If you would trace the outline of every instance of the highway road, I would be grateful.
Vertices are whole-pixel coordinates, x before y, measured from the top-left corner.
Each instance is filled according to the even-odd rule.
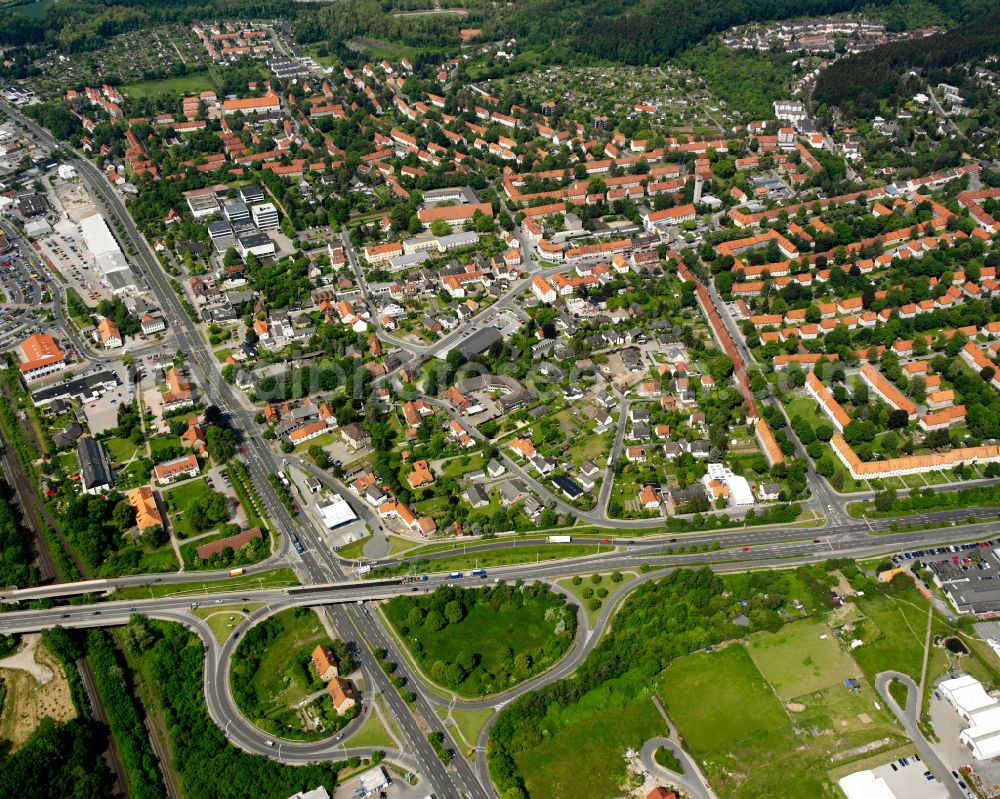
[[[443,729],[430,704],[443,698],[421,682],[367,608],[356,603],[432,589],[452,579],[443,573],[416,583],[388,584],[384,581],[364,581],[327,587],[309,586],[300,591],[280,589],[242,590],[221,594],[103,602],[99,604],[12,612],[0,615],[0,633],[33,631],[59,624],[70,628],[125,624],[133,612],[182,623],[201,635],[206,647],[206,699],[211,716],[237,746],[254,753],[294,763],[344,755],[329,742],[309,744],[281,741],[280,749],[266,745],[267,736],[248,723],[235,708],[228,687],[228,663],[238,639],[232,636],[219,649],[205,623],[189,612],[192,603],[206,605],[262,601],[266,606],[235,631],[240,633],[269,614],[291,607],[326,605],[340,634],[350,640],[350,622],[343,616],[348,609],[359,611],[356,627],[362,646],[384,647],[418,695],[414,708],[429,729]],[[833,557],[871,557],[905,548],[916,548],[993,535],[995,523],[982,523],[954,530],[938,530],[873,537],[845,536],[819,549],[809,540],[754,548],[755,554],[724,552],[662,557],[649,552],[649,546],[625,546],[608,555],[491,569],[488,577],[510,580],[556,579],[596,568],[637,570],[645,562],[659,567],[705,564],[721,572],[787,567]],[[414,721],[409,709],[378,669],[365,671],[372,689],[383,696],[410,748],[425,767],[424,775],[432,784],[452,786],[456,795],[491,796],[482,781],[487,778],[484,753],[479,751],[475,770],[459,756],[450,770],[445,770],[428,746],[423,729]],[[546,674],[503,694],[481,700],[453,703],[459,709],[501,707],[530,691],[571,673],[598,642],[617,605],[638,583],[659,578],[664,572],[657,568],[620,587],[610,599],[592,629],[582,629],[570,654]],[[489,724],[480,736],[480,746],[485,745]],[[466,579],[469,585],[483,584]]]

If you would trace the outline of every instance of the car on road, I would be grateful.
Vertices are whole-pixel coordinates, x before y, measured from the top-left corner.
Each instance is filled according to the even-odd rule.
[[[751,549],[750,548],[749,546],[745,546],[741,548],[743,552],[747,552]]]
[[[273,747],[274,745],[274,741],[267,738],[264,742],[265,745],[269,747]]]

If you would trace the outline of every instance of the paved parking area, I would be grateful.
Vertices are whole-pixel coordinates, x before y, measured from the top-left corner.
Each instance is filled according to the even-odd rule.
[[[431,796],[427,787],[418,779],[418,784],[414,786],[407,784],[400,775],[391,768],[384,766],[390,780],[390,785],[384,789],[384,795],[389,799],[421,799]],[[358,799],[359,776],[348,779],[331,794],[332,799]],[[378,797],[379,793],[372,796]]]
[[[0,257],[0,281],[9,303],[21,303],[34,305],[39,302],[41,293],[40,285],[41,281],[33,277],[34,271],[32,267],[23,257],[19,247],[16,246]]]
[[[95,434],[103,432],[117,427],[117,415],[119,406],[123,403],[127,404],[132,401],[132,388],[127,379],[127,373],[125,367],[120,364],[109,363],[92,368],[98,371],[106,369],[117,372],[120,384],[117,388],[106,393],[98,399],[83,406],[90,430]]]
[[[100,277],[93,265],[93,258],[77,234],[75,225],[65,219],[56,224],[54,232],[48,236],[38,240],[42,255],[58,270],[85,302],[94,305],[102,299],[111,298],[110,291],[102,285]]]
[[[912,757],[905,758],[907,765],[903,765],[898,761],[878,767],[872,770],[875,775],[884,779],[897,797],[904,797],[908,799],[948,799],[948,793],[943,784],[936,779],[927,779],[925,775],[927,769],[915,753]]]

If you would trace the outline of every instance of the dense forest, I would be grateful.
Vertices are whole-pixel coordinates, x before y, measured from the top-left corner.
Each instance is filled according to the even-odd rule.
[[[106,45],[111,36],[160,24],[177,22],[184,23],[197,19],[214,18],[290,18],[306,5],[292,0],[209,0],[205,2],[178,0],[163,2],[159,0],[62,0],[50,8],[43,17],[36,18],[5,10],[4,26],[0,26],[0,45],[45,44],[73,52],[97,49]]]
[[[111,776],[102,756],[107,741],[105,732],[95,722],[79,719],[60,724],[45,716],[25,745],[13,754],[8,754],[6,743],[0,749],[0,797],[33,797],[37,799],[90,799],[94,797],[111,795]]]
[[[707,0],[694,4],[683,0],[523,0],[517,4],[513,14],[499,16],[488,33],[505,33],[521,37],[524,43],[539,45],[566,42],[570,51],[635,64],[660,63],[701,42],[711,35],[744,23],[858,11],[875,7],[888,10],[903,4],[898,0]],[[991,7],[991,0],[931,0],[948,18],[966,23]]]
[[[911,70],[926,71],[934,83],[934,73],[967,61],[986,57],[1000,52],[1000,11],[994,10],[964,27],[933,37],[889,44],[839,60],[821,74],[813,96],[817,102],[837,107],[849,117],[870,117],[879,113],[881,101],[897,102],[906,88],[906,75]],[[926,88],[922,80],[916,90]]]
[[[32,551],[30,532],[23,526],[19,510],[15,502],[13,491],[5,481],[0,478],[0,586],[11,586],[28,587],[38,583],[37,569],[32,565],[34,558]]]

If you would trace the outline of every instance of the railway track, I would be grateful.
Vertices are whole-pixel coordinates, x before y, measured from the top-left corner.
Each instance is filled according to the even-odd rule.
[[[32,494],[17,457],[0,432],[0,458],[7,481],[13,489],[24,521],[32,532],[35,552],[42,584],[49,584],[58,581],[58,575],[53,558],[46,545],[41,526],[43,522],[32,498]]]
[[[125,777],[125,771],[116,742],[111,732],[106,713],[91,670],[89,664],[85,658],[78,658],[75,663],[85,689],[94,719],[105,727],[108,731],[108,743],[104,755],[109,767],[115,775],[116,785],[116,796],[129,797],[128,787]]]

